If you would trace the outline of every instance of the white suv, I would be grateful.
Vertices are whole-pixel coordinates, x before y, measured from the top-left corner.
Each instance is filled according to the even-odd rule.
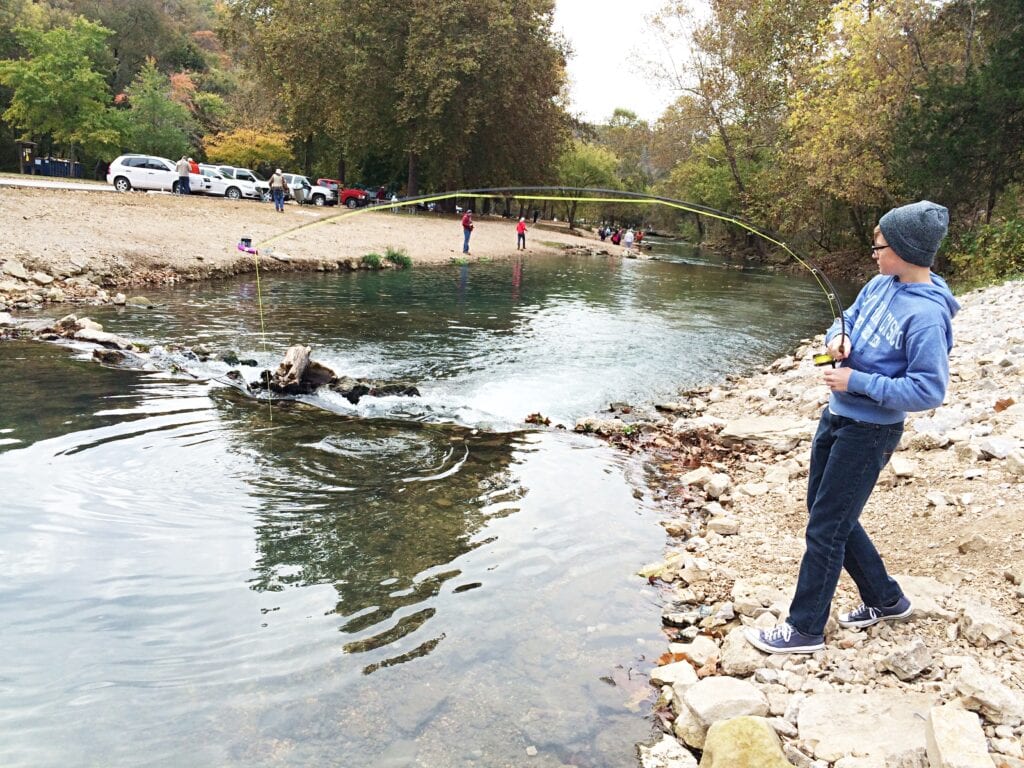
[[[269,184],[252,170],[224,165],[225,166],[214,166],[228,181],[234,181],[240,197],[253,198],[268,202],[270,198]],[[228,191],[227,196],[232,199],[239,199],[232,193]]]
[[[174,164],[168,159],[156,156],[136,154],[127,154],[118,157],[110,164],[106,179],[118,192],[126,192],[133,189],[148,190],[159,190],[177,192],[179,180]],[[207,191],[211,183],[200,174],[190,173],[190,188],[193,193]]]

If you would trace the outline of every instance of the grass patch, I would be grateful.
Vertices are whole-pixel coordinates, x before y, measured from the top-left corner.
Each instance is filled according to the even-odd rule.
[[[466,265],[469,263],[469,259],[463,256],[461,257],[450,257],[450,263],[456,265]]]
[[[385,259],[400,269],[409,269],[412,265],[412,259],[403,249],[399,249],[388,247],[385,253]]]
[[[372,269],[380,269],[382,262],[382,258],[380,254],[374,253],[366,253],[361,259],[361,264]]]

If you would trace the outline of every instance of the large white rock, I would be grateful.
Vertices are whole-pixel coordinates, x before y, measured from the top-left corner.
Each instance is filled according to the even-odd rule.
[[[701,768],[792,768],[783,754],[779,737],[765,719],[760,717],[741,717],[717,722],[710,727],[706,736]]]
[[[992,606],[979,600],[969,600],[962,607],[958,623],[962,634],[974,645],[984,647],[993,644],[1007,641],[1013,635],[1013,626]]]
[[[924,694],[888,692],[857,694],[827,693],[808,697],[801,705],[798,718],[798,726],[801,740],[809,744],[814,743],[814,757],[831,762],[850,755],[890,760],[895,765],[901,756],[919,751],[923,753],[926,747],[925,720],[928,711],[936,702],[936,697]]]
[[[764,655],[750,644],[745,637],[745,631],[743,627],[739,627],[730,631],[723,641],[721,648],[720,665],[723,672],[728,675],[740,677],[744,677],[752,674],[759,668],[764,667]]]
[[[993,763],[988,754],[986,739],[978,715],[958,707],[948,706],[938,706],[931,708],[926,728],[926,747],[931,768],[993,768]]]
[[[912,603],[915,618],[933,618],[951,621],[957,619],[957,612],[946,607],[947,601],[953,596],[953,587],[942,583],[930,577],[923,577],[901,574],[893,576]]]
[[[965,657],[955,684],[957,690],[964,698],[964,705],[980,713],[993,722],[998,723],[1016,723],[1024,718],[1024,697],[1007,686],[995,676],[984,672],[973,658]]]
[[[692,664],[685,660],[660,666],[653,669],[650,674],[651,683],[659,686],[670,685],[676,690],[696,683],[698,679],[696,672]]]
[[[728,422],[719,433],[719,437],[726,445],[744,443],[753,447],[768,446],[780,452],[791,450],[803,440],[809,441],[813,436],[816,425],[815,421],[769,416],[751,416]]]
[[[641,768],[698,768],[698,762],[691,752],[684,747],[672,736],[664,735],[661,741],[652,746],[639,745]]]
[[[729,677],[709,677],[686,689],[681,696],[682,701],[690,710],[705,729],[718,721],[746,715],[763,716],[767,715],[768,709],[767,699],[759,689],[749,682]]]
[[[693,662],[699,666],[704,666],[711,656],[719,656],[720,653],[718,645],[713,638],[706,635],[698,635],[692,642],[686,643],[671,643],[669,646],[669,652],[675,654],[682,653],[687,655]]]

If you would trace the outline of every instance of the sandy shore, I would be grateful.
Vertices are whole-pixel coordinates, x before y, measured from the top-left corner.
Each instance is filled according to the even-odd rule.
[[[351,216],[346,209],[287,204],[285,212],[278,214],[270,204],[196,196],[185,198],[164,194],[105,194],[75,191],[5,188],[0,191],[0,260],[17,260],[30,273],[38,271],[60,279],[89,273],[106,287],[200,279],[253,270],[253,259],[237,250],[240,237],[249,236],[256,245],[272,239],[272,253],[260,265],[269,269],[337,269],[346,259],[357,263],[366,253],[383,253],[387,247],[402,249],[418,264],[444,263],[462,256],[462,232],[458,216],[363,209]],[[471,242],[471,259],[501,259],[517,255],[514,220],[478,215]],[[583,237],[569,233],[564,224],[543,221],[529,227],[526,255],[556,251],[563,245],[585,243]]]

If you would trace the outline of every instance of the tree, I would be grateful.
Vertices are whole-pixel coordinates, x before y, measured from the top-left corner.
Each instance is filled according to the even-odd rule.
[[[19,41],[29,55],[26,59],[0,61],[0,83],[13,89],[11,104],[3,114],[4,119],[22,131],[25,138],[49,134],[63,149],[65,155],[73,160],[78,147],[91,154],[114,153],[120,148],[122,131],[120,118],[110,106],[111,96],[107,85],[99,71],[99,63],[107,58],[105,41],[110,31],[79,16],[67,27],[57,27],[46,32],[25,28],[16,31]]]
[[[208,137],[204,144],[207,157],[214,162],[249,168],[254,168],[261,165],[276,166],[287,166],[292,159],[289,144],[289,137],[285,133],[252,129],[236,129]]]
[[[126,115],[127,128],[126,135],[127,144],[133,151],[156,154],[167,157],[176,157],[187,153],[189,145],[189,133],[195,125],[187,107],[170,98],[170,79],[158,72],[153,59],[149,59],[127,90],[130,108]]]
[[[977,6],[963,0],[948,6],[938,21],[962,33],[963,55],[940,62],[927,72],[927,81],[907,104],[897,130],[895,179],[906,196],[928,196],[962,208],[970,218],[980,208],[989,222],[1000,194],[1020,176],[1024,155],[1024,26],[1020,22],[1024,9],[1024,0],[983,0]]]
[[[233,43],[248,46],[251,60],[264,79],[282,94],[289,122],[304,137],[321,125],[349,164],[406,169],[406,192],[416,194],[423,183],[438,188],[539,182],[549,174],[565,135],[565,114],[559,98],[564,80],[564,50],[552,31],[553,0],[478,0],[411,0],[405,3],[380,3],[375,0],[350,0],[343,6],[331,0],[313,0],[300,4],[278,0],[239,0],[230,5]]]
[[[611,189],[618,186],[616,171],[620,161],[610,150],[579,140],[574,140],[561,156],[557,168],[558,183],[564,187],[581,188],[596,188]],[[578,203],[574,200],[567,204],[567,217],[570,229],[574,226]]]

